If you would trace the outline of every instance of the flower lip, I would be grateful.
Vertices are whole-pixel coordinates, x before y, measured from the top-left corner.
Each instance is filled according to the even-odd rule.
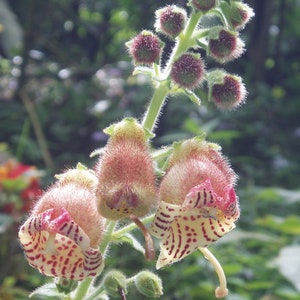
[[[90,240],[86,233],[78,226],[66,210],[62,208],[60,214],[56,216],[54,209],[49,209],[39,214],[28,219],[21,227],[19,231],[19,238],[25,252],[27,258],[30,265],[38,269],[41,273],[49,276],[62,277],[74,280],[82,280],[86,277],[91,276],[95,276],[102,269],[102,256],[99,250],[90,247]]]
[[[151,226],[151,233],[162,240],[160,246],[161,250],[156,267],[160,268],[164,266],[180,260],[200,247],[206,247],[236,227],[234,223],[239,215],[239,209],[237,203],[237,198],[232,188],[227,189],[228,199],[218,196],[213,189],[209,179],[191,189],[187,194],[182,205],[173,204],[162,201]]]

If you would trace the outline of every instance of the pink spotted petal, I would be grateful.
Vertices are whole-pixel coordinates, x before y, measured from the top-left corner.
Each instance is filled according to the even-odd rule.
[[[24,250],[29,263],[33,267],[37,268],[41,273],[49,276],[62,277],[77,280],[82,280],[86,277],[95,275],[100,272],[102,265],[102,255],[98,249],[89,248],[90,242],[89,238],[85,233],[74,221],[70,216],[67,211],[63,209],[60,215],[56,218],[52,219],[54,209],[50,209],[35,217],[31,217],[22,225],[19,231],[19,238]]]
[[[217,240],[230,231],[235,227],[234,223],[222,222],[202,215],[201,211],[192,208],[191,210],[183,212],[180,216],[176,217],[174,221],[171,225],[168,232],[168,236],[162,240],[160,247],[160,255],[158,259],[156,267],[158,269],[166,265],[171,264],[182,259],[193,252],[199,247],[205,247]]]
[[[218,199],[217,195],[213,192],[213,188],[209,179],[202,183],[192,188],[187,195],[184,201],[182,206],[186,208],[186,209],[193,208],[212,207],[216,207]]]
[[[168,203],[161,201],[160,205],[159,206],[154,219],[151,225],[150,232],[152,235],[160,239],[164,238],[168,235],[171,224],[173,221],[175,217],[179,216],[182,211],[182,209],[180,206]]]
[[[216,212],[220,212],[230,221],[236,221],[240,215],[238,203],[238,198],[236,195],[233,187],[229,186],[224,189],[224,193],[223,197],[218,196],[214,191],[209,179],[198,185],[193,187],[187,195],[184,201],[182,206],[186,209],[195,208],[202,208],[207,211],[210,217],[217,218]]]
[[[192,188],[186,197],[181,207],[162,202],[156,215],[152,225],[152,232],[158,233],[155,236],[162,239],[161,246],[161,251],[156,265],[157,269],[180,260],[194,251],[199,247],[206,247],[217,240],[230,231],[235,227],[234,221],[236,220],[239,213],[237,198],[233,189],[229,188],[224,194],[226,199],[220,197],[214,192],[209,179],[201,184]],[[177,208],[171,213],[168,212],[173,206]]]

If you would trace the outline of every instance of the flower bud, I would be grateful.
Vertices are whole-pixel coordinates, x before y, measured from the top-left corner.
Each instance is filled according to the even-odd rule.
[[[103,280],[103,285],[106,292],[109,296],[114,297],[120,297],[120,291],[122,290],[124,294],[127,294],[127,280],[125,275],[121,272],[117,270],[112,270],[106,274]]]
[[[43,274],[48,276],[61,277],[73,280],[82,280],[86,277],[91,276],[96,276],[103,268],[102,257],[98,247],[102,237],[103,230],[103,218],[97,213],[96,196],[89,188],[75,182],[62,183],[58,182],[49,188],[35,205],[29,218],[21,227],[19,231],[19,238],[25,252],[28,261],[31,266],[36,268]]]
[[[186,53],[181,56],[173,63],[170,76],[173,82],[179,86],[183,88],[192,89],[200,84],[203,78],[204,72],[204,64],[202,60],[197,54]]]
[[[130,41],[126,43],[127,48],[128,46],[129,53],[133,58],[134,62],[137,64],[142,64],[149,65],[153,63],[158,63],[161,53],[162,47],[162,43],[156,35],[149,31],[144,30]]]
[[[235,2],[231,2],[229,13],[229,21],[234,29],[236,30],[240,30],[244,28],[244,27],[250,20],[254,15],[253,9],[246,4],[241,2],[237,2],[233,1]]]
[[[218,4],[218,0],[191,0],[191,6],[195,9],[201,11],[205,13],[211,9],[217,6]]]
[[[144,270],[146,271],[142,271],[135,276],[135,284],[138,291],[143,295],[147,297],[153,298],[157,298],[163,295],[163,291],[162,282],[160,278],[155,274],[149,271]]]
[[[65,185],[71,183],[75,183],[87,188],[93,189],[97,184],[97,178],[92,170],[88,170],[85,166],[79,163],[75,169],[70,169],[61,174],[55,175],[61,185]]]
[[[221,63],[225,63],[237,58],[241,56],[244,51],[244,44],[242,40],[238,37],[237,33],[228,30],[224,28],[218,26],[213,28],[210,32],[208,38],[208,54],[218,62]]]
[[[116,220],[133,215],[140,217],[148,213],[152,207],[156,205],[157,201],[153,163],[149,151],[147,140],[148,133],[144,129],[135,119],[127,118],[117,124],[111,126],[104,131],[111,135],[107,145],[104,150],[104,155],[100,157],[96,167],[96,174],[99,182],[96,193],[99,201],[98,207],[100,214],[109,219]]]
[[[209,87],[210,91],[210,98],[219,109],[224,110],[231,110],[237,107],[245,102],[246,98],[246,90],[241,78],[239,76],[228,74],[225,72],[218,70],[216,70],[211,72],[208,76]]]
[[[182,31],[184,28],[186,21],[187,17],[186,12],[185,10],[174,5],[169,5],[156,11],[156,19],[155,26],[157,31],[162,33],[172,38],[173,39],[179,35]]]
[[[60,293],[68,294],[72,291],[77,287],[77,282],[73,280],[65,278],[56,277],[54,281],[57,289]]]

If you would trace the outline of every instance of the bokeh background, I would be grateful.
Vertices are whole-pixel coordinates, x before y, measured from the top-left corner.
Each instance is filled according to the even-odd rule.
[[[141,117],[152,94],[151,84],[146,76],[131,76],[133,67],[124,44],[142,29],[153,29],[155,9],[168,4],[176,4],[185,7],[187,1],[89,0],[0,0],[0,181],[0,300],[28,299],[28,293],[48,280],[27,265],[16,239],[18,226],[28,211],[27,205],[40,188],[46,188],[53,179],[53,175],[80,162],[92,167],[94,161],[89,156],[92,151],[105,145],[106,138],[101,129],[126,116]],[[209,140],[220,144],[239,176],[238,194],[240,198],[242,214],[238,228],[211,248],[224,267],[230,291],[229,300],[259,300],[300,299],[300,101],[300,0],[253,1],[247,2],[257,15],[241,33],[248,49],[241,58],[224,66],[228,71],[242,76],[248,91],[247,103],[233,112],[221,112],[204,98],[200,107],[183,97],[170,98],[164,109],[154,143],[156,147],[206,132]],[[173,266],[158,272],[164,283],[164,300],[191,299],[205,300],[214,299],[214,290],[217,280],[213,270],[199,252]],[[115,245],[107,262],[107,269],[118,268],[130,276],[142,268],[154,269],[154,264],[147,263],[139,255],[134,255],[126,245]],[[129,290],[128,299],[138,299],[136,292]],[[210,62],[208,68],[221,66]],[[172,46],[166,41],[168,49]]]

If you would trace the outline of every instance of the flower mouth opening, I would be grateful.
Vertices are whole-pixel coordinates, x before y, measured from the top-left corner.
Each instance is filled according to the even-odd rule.
[[[111,201],[107,201],[107,206],[111,209],[117,210],[117,211],[131,214],[133,210],[138,204],[138,198],[137,194],[129,187],[127,186],[125,187],[120,189],[114,193],[111,199]]]

